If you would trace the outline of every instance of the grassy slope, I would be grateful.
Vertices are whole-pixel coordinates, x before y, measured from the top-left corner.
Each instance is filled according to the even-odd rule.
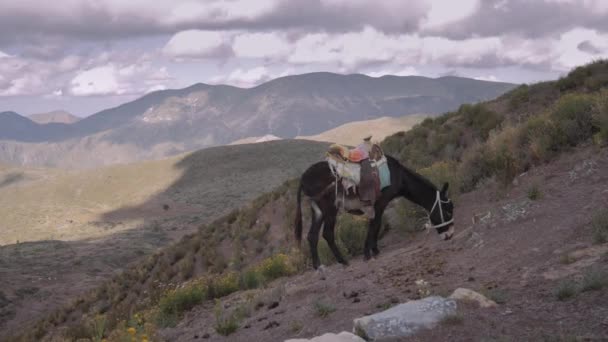
[[[271,190],[287,179],[295,176],[308,164],[321,158],[325,144],[306,142],[284,141],[251,146],[211,148],[167,159],[112,166],[95,170],[81,171],[66,171],[54,169],[26,169],[6,167],[0,169],[0,224],[4,227],[0,245],[21,242],[51,239],[76,240],[114,234],[119,229],[100,230],[97,222],[102,221],[120,221],[123,229],[128,229],[141,222],[144,214],[147,218],[186,214],[198,215],[205,210],[205,219],[212,219],[252,199],[258,194]],[[165,212],[161,209],[163,204],[168,204],[171,210]]]
[[[392,135],[398,132],[408,130],[428,116],[423,114],[415,114],[397,118],[389,117],[382,117],[377,119],[353,122],[342,125],[314,136],[299,136],[295,139],[301,139],[317,141],[325,141],[354,146],[360,143],[362,138],[371,134],[376,142],[384,140],[387,136]]]
[[[464,106],[456,112],[434,119],[428,119],[409,132],[397,134],[383,141],[386,151],[435,180],[450,180],[458,185],[457,189],[465,192],[476,186],[484,179],[493,178],[507,184],[512,176],[538,163],[542,163],[580,143],[586,143],[592,140],[604,145],[608,137],[606,92],[600,90],[608,85],[608,62],[601,61],[575,70],[567,77],[558,81],[521,87],[493,101],[473,106]],[[288,248],[291,234],[290,219],[292,214],[294,184],[287,184],[272,193],[261,197],[250,205],[210,225],[202,226],[198,232],[113,279],[96,291],[38,325],[38,335],[52,330],[52,326],[83,324],[78,318],[85,312],[106,314],[114,326],[122,319],[129,319],[129,313],[154,308],[165,288],[158,284],[178,283],[205,274],[210,270],[218,272],[227,268],[238,270],[280,249]],[[559,137],[568,136],[579,123],[588,123],[586,134],[562,141]],[[529,134],[536,123],[536,119],[548,124],[534,134]],[[265,216],[285,217],[279,220],[260,219]],[[541,158],[529,158],[537,153]],[[230,261],[225,259],[227,255],[233,255]]]

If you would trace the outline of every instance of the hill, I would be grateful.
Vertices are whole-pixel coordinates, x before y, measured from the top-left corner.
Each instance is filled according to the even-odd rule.
[[[355,259],[351,267],[331,266],[324,280],[311,271],[306,250],[293,249],[292,227],[297,181],[289,182],[238,210],[199,228],[196,232],[134,265],[45,319],[25,335],[34,339],[67,337],[74,339],[94,336],[102,321],[105,328],[101,335],[118,340],[133,334],[159,340],[240,340],[261,341],[298,336],[309,337],[328,330],[349,330],[353,317],[382,310],[398,302],[432,293],[444,295],[461,285],[486,293],[501,306],[483,311],[470,304],[460,303],[457,316],[418,336],[417,340],[465,340],[470,339],[557,340],[569,338],[603,338],[608,276],[606,257],[608,236],[607,179],[602,170],[608,167],[608,62],[600,61],[574,70],[559,81],[520,87],[491,102],[462,106],[458,111],[427,119],[409,131],[388,137],[383,143],[386,151],[437,183],[448,180],[453,184],[457,234],[451,242],[433,242],[430,236],[418,234],[426,215],[408,203],[397,203],[387,215],[381,256],[367,264]],[[338,243],[350,257],[360,254],[366,228],[365,223],[346,215],[339,219]],[[331,262],[326,245],[320,245],[323,263]]]
[[[197,229],[202,224],[222,216],[280,185],[286,180],[297,176],[310,164],[322,158],[327,144],[302,141],[285,140],[258,144],[216,147],[190,153],[164,160],[136,163],[83,171],[68,171],[57,169],[27,169],[11,166],[0,166],[0,256],[0,298],[8,298],[8,303],[0,302],[0,330],[4,333],[37,319],[88,289],[94,288],[103,280],[137,260]],[[22,296],[23,291],[31,291],[33,296]]]
[[[368,135],[372,135],[374,141],[382,141],[386,137],[395,133],[408,130],[428,116],[421,114],[414,114],[398,118],[388,117],[383,117],[376,119],[362,121],[352,122],[345,124],[313,136],[299,136],[295,139],[300,139],[316,141],[324,141],[337,143],[351,146],[355,146],[361,142],[362,138]]]
[[[58,124],[38,125],[32,122],[20,124],[20,131],[11,130],[15,118],[10,119],[8,114],[0,114],[0,161],[17,164],[53,167],[90,167],[112,163],[161,158],[205,147],[227,144],[239,139],[270,134],[285,138],[316,134],[348,122],[371,119],[389,115],[398,117],[416,113],[439,113],[457,108],[461,104],[494,98],[515,86],[511,84],[481,81],[456,77],[430,78],[410,76],[405,77],[389,76],[374,78],[362,75],[341,75],[329,73],[313,73],[279,78],[249,89],[220,85],[196,84],[185,89],[157,91],[120,106],[102,111],[72,124]]]
[[[80,120],[80,118],[66,111],[62,110],[58,110],[49,112],[33,114],[28,116],[29,119],[39,124],[57,123],[70,124],[74,123]]]

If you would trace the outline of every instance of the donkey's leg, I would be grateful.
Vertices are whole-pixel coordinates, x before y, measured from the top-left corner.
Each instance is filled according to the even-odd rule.
[[[334,230],[336,221],[337,212],[336,208],[332,206],[331,208],[325,208],[324,214],[323,212],[324,217],[323,236],[336,259],[340,263],[344,265],[348,265],[348,262],[344,258],[340,252],[336,244],[335,239],[335,234]]]
[[[372,223],[373,220],[369,220],[368,228],[365,242],[364,247],[364,260],[367,260],[366,261],[371,259],[371,249],[373,244],[373,240]]]
[[[311,226],[309,230],[307,238],[309,242],[310,250],[314,269],[318,269],[320,265],[320,261],[317,248],[318,244],[320,228],[323,223],[323,215],[317,204],[313,201],[311,201],[311,209],[312,213],[311,218]]]
[[[370,222],[370,228],[372,236],[371,249],[374,256],[379,255],[378,242],[379,232],[380,232],[382,221],[382,216],[387,205],[388,205],[388,201],[381,197],[375,204],[375,217]]]

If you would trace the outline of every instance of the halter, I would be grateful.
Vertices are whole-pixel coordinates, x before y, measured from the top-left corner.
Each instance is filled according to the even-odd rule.
[[[444,203],[446,204],[451,202],[451,200],[443,201],[440,196],[440,191],[436,191],[436,199],[431,209],[428,214],[429,219],[428,228],[433,228],[437,229],[448,225],[453,223],[453,218],[447,221],[445,221],[443,213],[442,205],[440,204]],[[433,212],[438,205],[441,221],[441,223],[437,225],[433,225],[431,222],[431,216]]]

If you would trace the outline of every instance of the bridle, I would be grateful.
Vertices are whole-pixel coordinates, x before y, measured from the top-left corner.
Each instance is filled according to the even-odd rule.
[[[451,202],[451,200],[443,201],[440,196],[440,191],[436,191],[436,199],[431,209],[428,214],[429,221],[428,226],[428,228],[434,228],[436,229],[444,227],[449,225],[452,224],[454,220],[453,217],[450,220],[446,221],[444,217],[443,211],[442,204],[446,204]],[[440,224],[434,225],[431,223],[431,217],[436,207],[438,207],[440,216],[441,222]]]

